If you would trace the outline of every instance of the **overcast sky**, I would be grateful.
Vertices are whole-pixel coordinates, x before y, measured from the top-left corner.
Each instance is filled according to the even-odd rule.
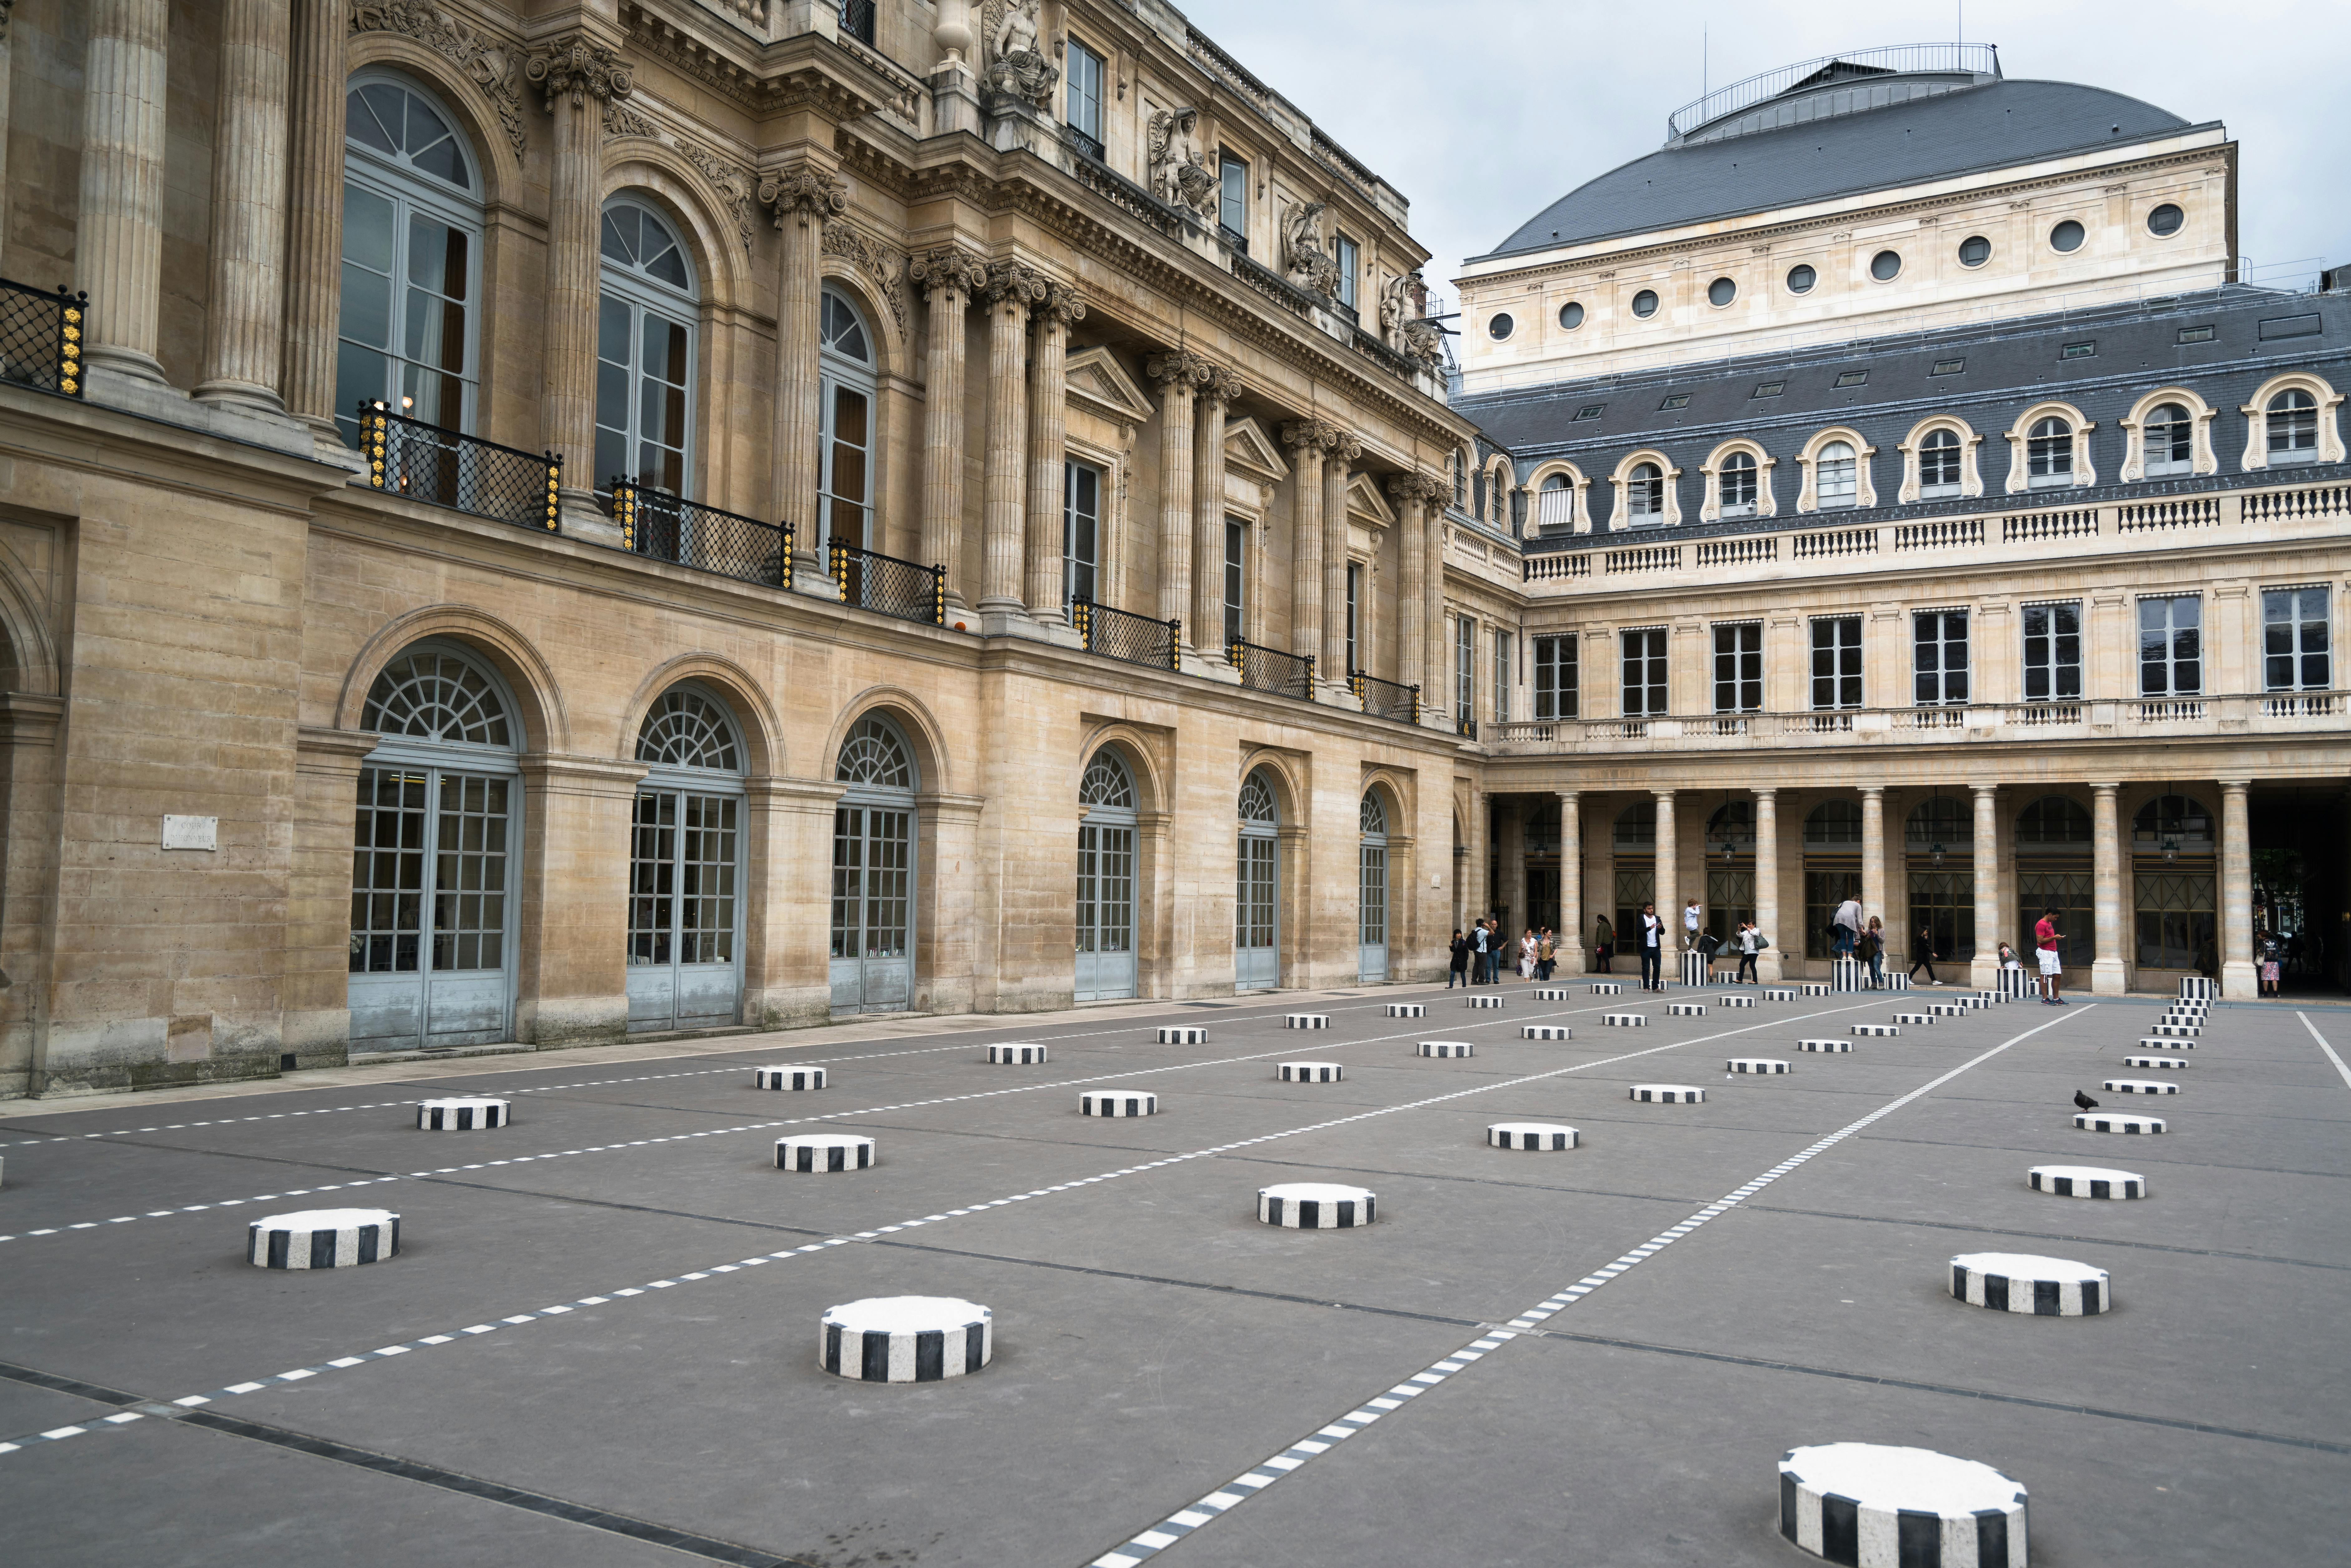
[[[1663,143],[1667,115],[1701,93],[1701,32],[1712,86],[1836,51],[1887,44],[1949,41],[1959,31],[1952,0],[1682,0],[1482,1],[1475,5],[1403,5],[1396,0],[1176,0],[1196,25],[1407,197],[1415,236],[1433,253],[1426,278],[1449,301],[1460,261],[1493,248],[1526,219],[1579,183]],[[1998,45],[2006,76],[2074,80],[2141,98],[2193,122],[2220,120],[2240,144],[2240,246],[2262,281],[2308,281],[2318,262],[2351,263],[2351,168],[2346,162],[2341,95],[2351,56],[2351,3],[2326,0],[1966,0],[1964,37]]]

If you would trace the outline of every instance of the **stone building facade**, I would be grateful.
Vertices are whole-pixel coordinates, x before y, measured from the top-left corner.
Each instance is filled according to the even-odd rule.
[[[611,0],[530,7],[456,0],[21,0],[4,9],[7,86],[0,390],[0,624],[5,631],[6,865],[0,877],[0,1095],[183,1082],[431,1051],[581,1043],[705,1028],[789,1026],[868,1009],[1023,1011],[1084,999],[1434,977],[1457,910],[1452,839],[1479,770],[1441,695],[1447,603],[1516,604],[1517,550],[1448,499],[1445,468],[1473,429],[1448,407],[1403,197],[1172,8],[1151,0],[809,4],[802,0]]]

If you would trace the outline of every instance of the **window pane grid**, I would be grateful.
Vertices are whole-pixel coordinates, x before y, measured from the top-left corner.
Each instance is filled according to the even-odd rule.
[[[2324,690],[2331,687],[2331,654],[2326,588],[2314,587],[2263,591],[2264,653],[2264,681],[2266,690]]]
[[[1533,717],[1538,720],[1575,718],[1580,711],[1580,678],[1578,641],[1575,634],[1535,638]]]
[[[1661,627],[1622,632],[1622,659],[1623,713],[1627,717],[1666,714],[1668,710],[1667,631]]]
[[[1762,706],[1761,624],[1754,622],[1715,626],[1714,687],[1715,711],[1719,714],[1760,712]]]
[[[1816,709],[1855,708],[1863,706],[1861,623],[1860,617],[1842,617],[1814,621],[1812,624],[1812,706]]]
[[[2143,697],[2193,695],[2201,694],[2200,597],[2193,595],[2139,600],[2140,693]]]
[[[496,969],[502,967],[505,911],[508,779],[444,773],[441,775],[433,906],[432,967],[436,971]]]
[[[351,973],[414,973],[420,965],[429,777],[421,771],[364,768],[360,773],[355,831],[349,966]]]
[[[1384,845],[1366,843],[1360,846],[1360,945],[1369,946],[1384,946],[1386,941],[1386,901],[1387,894],[1386,851]]]
[[[1964,611],[1923,612],[1914,615],[1914,703],[1922,706],[1965,704],[1969,699],[1969,613]]]
[[[2022,612],[2023,640],[2023,695],[2027,702],[2074,700],[2082,695],[2082,666],[2079,601],[2023,606]]]

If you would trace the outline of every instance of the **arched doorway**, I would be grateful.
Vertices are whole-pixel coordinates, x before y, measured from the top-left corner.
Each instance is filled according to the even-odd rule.
[[[1277,798],[1270,781],[1260,768],[1249,774],[1238,795],[1235,954],[1235,989],[1270,988],[1279,984],[1279,817]]]
[[[1136,795],[1131,773],[1113,749],[1105,747],[1095,754],[1081,780],[1077,877],[1074,999],[1081,1001],[1134,997],[1136,990]]]
[[[1976,949],[1972,809],[1958,798],[1935,796],[1917,806],[1906,819],[1904,833],[1909,912],[1908,925],[1900,934],[1904,950],[1914,964],[1921,957],[1919,933],[1931,933],[1928,953],[1954,963],[1973,958]]]
[[[2192,796],[2168,792],[2147,800],[2134,815],[2130,838],[2134,926],[2133,961],[2141,968],[2206,974],[2217,977],[2220,972],[2215,818],[2209,807]],[[2257,885],[2255,902],[2256,962],[2268,956],[2266,949],[2283,946],[2275,933],[2304,931],[2303,914],[2283,898],[2270,900]]]
[[[1863,813],[1858,801],[1844,799],[1825,801],[1806,814],[1802,830],[1805,910],[1804,955],[1811,959],[1826,959],[1832,956],[1829,927],[1837,910],[1847,899],[1859,900],[1862,891]]]
[[[1359,982],[1384,982],[1388,977],[1388,920],[1389,889],[1387,857],[1388,816],[1378,789],[1367,790],[1362,799],[1359,816]]]
[[[360,727],[383,737],[359,774],[355,828],[348,990],[352,1052],[405,1051],[502,1042],[512,1038],[515,909],[513,849],[519,825],[518,727],[508,695],[488,669],[455,645],[426,643],[398,653],[376,678],[365,705]]]
[[[1654,799],[1637,800],[1621,810],[1612,827],[1611,843],[1614,864],[1614,942],[1619,951],[1628,949],[1638,960],[1643,931],[1641,910],[1656,897],[1656,805]]]
[[[2016,901],[2014,946],[2030,966],[2035,926],[2045,910],[2055,910],[2057,929],[2064,934],[2063,961],[2067,969],[2087,969],[2097,956],[2095,909],[2094,821],[2088,808],[2072,798],[2047,794],[2030,802],[2017,814],[2014,833]]]
[[[831,1007],[835,1013],[905,1009],[912,995],[912,925],[917,772],[904,737],[887,719],[870,714],[852,727],[837,757],[836,780],[847,786],[835,811],[831,913]]]
[[[628,1025],[632,1030],[716,1027],[736,1022],[740,992],[740,822],[743,807],[742,747],[730,716],[716,700],[688,685],[664,692],[642,724],[634,755],[649,770],[636,795],[632,826],[627,977]]]

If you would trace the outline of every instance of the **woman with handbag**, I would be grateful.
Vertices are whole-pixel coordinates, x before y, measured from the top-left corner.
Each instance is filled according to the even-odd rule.
[[[1738,938],[1740,956],[1733,984],[1753,981],[1760,983],[1757,955],[1768,943],[1758,930],[1752,920],[1740,923]]]

